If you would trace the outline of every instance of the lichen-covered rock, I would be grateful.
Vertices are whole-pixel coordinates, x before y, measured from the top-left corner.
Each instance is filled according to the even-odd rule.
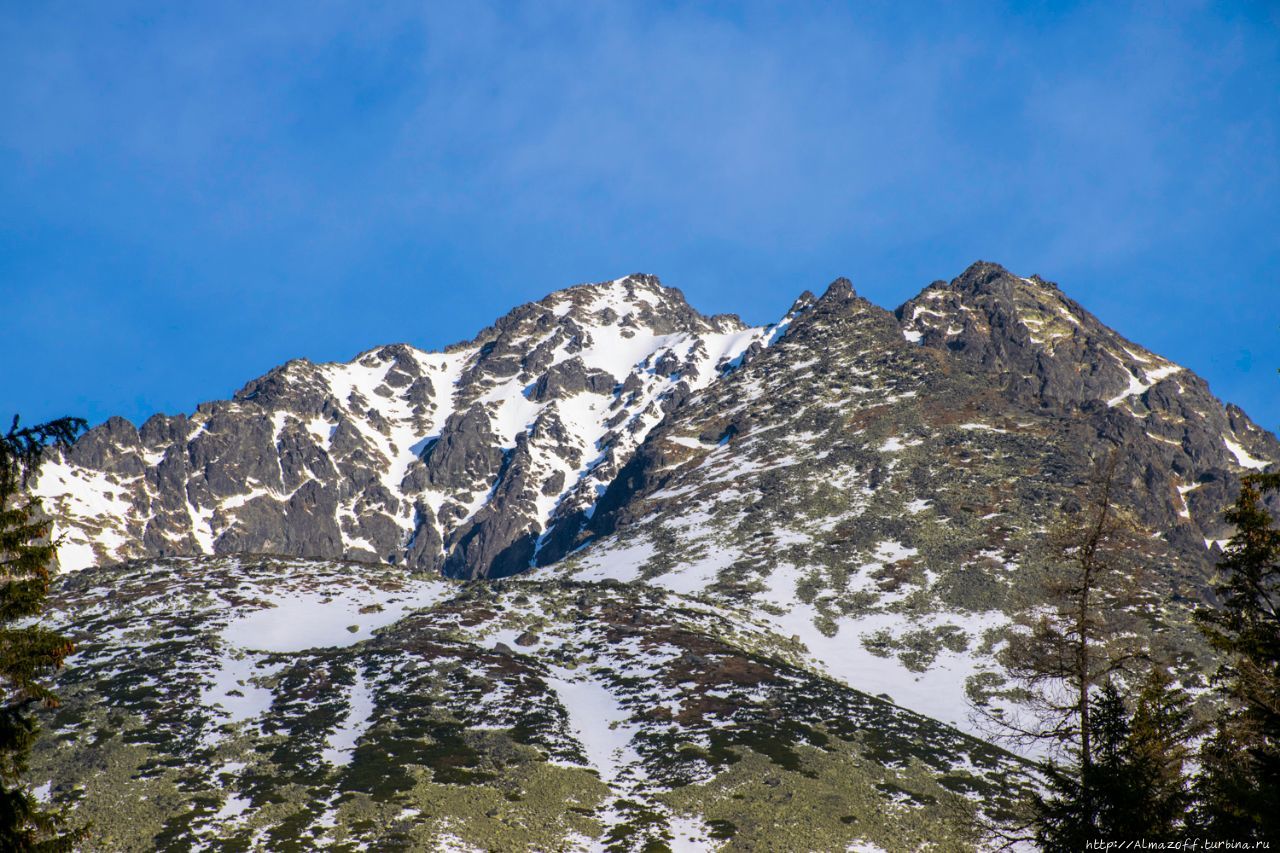
[[[419,578],[392,567],[282,559],[190,558],[88,570],[65,578],[53,595],[51,617],[74,633],[80,652],[57,683],[64,702],[49,718],[33,759],[32,779],[91,825],[84,850],[321,849],[645,850],[661,844],[680,849],[847,849],[850,845],[969,850],[976,840],[971,819],[1007,820],[1034,780],[1030,765],[990,745],[826,677],[793,644],[745,613],[638,586],[515,579],[485,586]]]
[[[936,282],[892,314],[858,299],[843,279],[819,299],[806,292],[777,326],[750,330],[732,316],[703,317],[678,292],[644,275],[570,288],[514,310],[468,342],[431,354],[400,344],[370,350],[346,365],[292,361],[247,384],[232,400],[202,404],[191,417],[153,417],[138,430],[116,417],[44,465],[36,486],[65,541],[59,558],[66,569],[142,556],[261,551],[390,562],[461,577],[502,576],[557,562],[592,537],[648,510],[631,500],[638,478],[675,476],[691,447],[654,440],[656,427],[702,445],[732,446],[769,424],[830,445],[791,442],[797,460],[854,459],[847,437],[917,427],[929,445],[968,464],[981,442],[1009,443],[1031,436],[1053,445],[1005,498],[1044,500],[1078,480],[1088,461],[1107,447],[1124,448],[1124,500],[1201,583],[1228,529],[1222,517],[1244,474],[1280,461],[1280,444],[1239,410],[1215,400],[1202,380],[1109,330],[1050,283],[979,262],[951,283]],[[911,500],[938,503],[922,474],[905,478],[890,465],[898,451],[863,448],[859,474],[874,493],[891,480]],[[995,488],[1007,472],[995,464],[984,487]],[[692,431],[679,425],[710,406]]]

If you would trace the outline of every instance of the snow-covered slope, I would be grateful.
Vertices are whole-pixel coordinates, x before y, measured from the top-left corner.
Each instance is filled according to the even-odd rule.
[[[432,354],[401,345],[373,349],[347,364],[289,363],[191,415],[105,423],[42,468],[37,485],[56,521],[64,568],[137,559],[62,577],[55,607],[83,644],[61,685],[68,700],[37,763],[56,801],[80,800],[106,830],[105,848],[231,846],[242,850],[376,844],[425,849],[510,849],[533,838],[542,849],[639,849],[650,841],[702,851],[726,842],[741,849],[900,849],[943,837],[945,849],[968,849],[973,799],[997,811],[1027,778],[1015,758],[974,739],[973,703],[1008,701],[998,653],[1012,619],[1042,605],[1034,579],[1050,558],[1045,532],[1074,510],[1098,460],[1120,450],[1115,498],[1142,533],[1149,652],[1195,689],[1214,665],[1189,615],[1205,596],[1241,476],[1280,464],[1280,444],[1188,371],[1120,337],[1046,281],[979,262],[950,283],[937,282],[892,313],[862,300],[840,279],[821,298],[805,293],[777,325],[750,329],[731,317],[703,317],[650,276],[571,288],[515,310],[468,342]],[[493,581],[458,585],[432,574]]]
[[[64,538],[60,559],[65,570],[147,555],[259,552],[400,562],[457,576],[509,574],[560,556],[568,545],[545,534],[558,520],[589,515],[597,496],[651,428],[688,393],[710,383],[754,344],[767,342],[770,330],[744,327],[735,317],[704,317],[687,306],[680,292],[639,274],[607,283],[570,288],[515,310],[470,342],[434,354],[403,345],[378,347],[345,364],[288,363],[246,386],[232,401],[203,404],[192,416],[154,417],[140,428],[115,418],[85,436],[71,452],[46,464],[36,485]]]
[[[1213,399],[1201,380],[1124,341],[1073,304],[1049,304],[1065,332],[1044,322],[988,321],[998,310],[1033,320],[1027,303],[1056,293],[1056,288],[981,264],[949,286],[935,286],[900,310],[906,325],[838,282],[818,301],[802,305],[783,338],[739,370],[693,396],[654,430],[602,499],[588,529],[595,540],[551,569],[568,578],[645,584],[745,609],[803,645],[819,670],[862,691],[888,694],[905,707],[980,734],[970,702],[998,692],[1003,678],[996,654],[1011,618],[1035,603],[1033,578],[1048,558],[1044,532],[1070,508],[1100,459],[1117,446],[1123,454],[1116,494],[1146,532],[1145,562],[1156,570],[1149,591],[1154,653],[1178,664],[1189,685],[1203,684],[1209,654],[1189,619],[1211,576],[1218,540],[1227,535],[1221,515],[1247,466],[1228,442],[1245,442],[1259,464],[1280,459],[1277,441]],[[1081,376],[1098,359],[1119,364],[1117,350],[1129,360],[1115,370],[1151,386],[1115,402],[1122,377],[1100,369],[1096,379]]]
[[[873,696],[833,683],[807,669],[790,641],[748,615],[639,586],[551,583],[533,574],[487,586],[413,577],[401,568],[299,560],[212,557],[163,559],[66,575],[53,599],[52,620],[71,629],[80,647],[58,685],[65,703],[50,719],[33,761],[32,778],[57,803],[75,803],[77,817],[91,822],[86,850],[200,849],[611,850],[744,850],[966,848],[975,840],[970,815],[999,819],[1031,782],[1026,766],[1005,752]]]

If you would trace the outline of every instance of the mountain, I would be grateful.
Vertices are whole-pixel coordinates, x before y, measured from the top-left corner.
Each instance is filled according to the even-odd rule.
[[[901,849],[931,838],[944,849],[972,848],[971,815],[1008,820],[1016,793],[1038,783],[1024,760],[992,744],[973,707],[1015,703],[996,656],[1013,619],[1039,605],[1037,579],[1053,558],[1045,534],[1076,508],[1101,459],[1117,452],[1116,499],[1140,537],[1147,646],[1202,700],[1215,660],[1190,621],[1208,591],[1241,475],[1280,463],[1280,443],[1190,372],[1121,337],[1048,282],[977,262],[952,282],[936,282],[893,312],[868,303],[841,279],[819,296],[805,292],[775,325],[749,329],[733,317],[704,317],[648,275],[571,288],[515,310],[470,341],[433,354],[400,345],[372,350],[348,364],[289,363],[191,416],[105,423],[43,467],[37,485],[65,541],[64,568],[103,564],[63,576],[51,617],[79,637],[82,650],[60,682],[67,699],[35,764],[56,801],[75,802],[109,826],[102,849],[157,846],[291,849],[380,843],[418,848],[521,849],[512,838],[535,838],[542,849],[582,848]]]
[[[572,287],[511,312],[471,340],[432,354],[404,345],[380,346],[343,365],[292,361],[247,384],[231,400],[202,404],[193,415],[154,416],[139,429],[117,417],[89,432],[64,456],[44,466],[37,488],[67,537],[59,556],[65,569],[146,556],[260,553],[391,562],[455,577],[503,576],[558,559],[568,544],[553,531],[588,515],[596,498],[656,423],[692,392],[714,381],[721,370],[767,339],[770,330],[747,328],[734,317],[704,317],[688,306],[681,292],[640,274],[604,284]]]
[[[1022,762],[990,744],[810,671],[791,655],[764,651],[789,642],[732,612],[641,585],[573,584],[532,574],[484,585],[410,576],[397,567],[277,558],[163,558],[69,575],[50,614],[80,635],[80,650],[59,684],[64,703],[50,718],[32,765],[45,793],[94,823],[86,849],[99,850],[631,850],[694,849],[789,850],[898,849],[931,841],[946,850],[972,847],[971,814],[1002,820],[1031,781]]]
[[[1046,421],[1072,419],[1087,447],[1106,440],[1142,454],[1147,519],[1170,531],[1191,560],[1199,543],[1226,535],[1219,514],[1242,472],[1280,458],[1276,440],[1234,407],[1220,405],[1200,378],[1122,339],[1045,281],[1015,277],[996,265],[977,263],[951,284],[935,283],[892,315],[855,300],[871,325],[860,328],[828,310],[850,289],[840,282],[820,301],[807,295],[775,326],[748,329],[733,316],[703,317],[677,291],[643,275],[570,288],[511,312],[471,340],[432,354],[401,344],[372,349],[345,365],[292,361],[249,383],[230,400],[202,404],[193,415],[154,416],[139,428],[112,417],[43,469],[37,486],[65,538],[60,560],[68,570],[140,557],[254,552],[390,562],[456,577],[502,576],[555,562],[577,545],[599,498],[655,426],[697,391],[723,397],[724,376],[783,336],[792,319],[819,304],[806,326],[842,322],[887,360],[913,342],[940,357],[912,364],[939,388],[958,370],[1002,390],[1003,403]]]
[[[641,583],[746,608],[807,645],[827,673],[867,689],[873,671],[897,702],[968,729],[968,697],[997,691],[1004,684],[994,657],[1001,628],[1027,606],[1048,559],[1045,531],[1074,503],[1111,446],[1120,450],[1116,501],[1131,512],[1146,544],[1152,645],[1179,664],[1190,686],[1202,686],[1210,655],[1189,620],[1195,605],[1205,599],[1220,541],[1229,535],[1221,514],[1238,489],[1238,475],[1280,458],[1280,444],[1239,411],[1216,402],[1202,380],[1120,337],[1044,281],[1014,277],[995,265],[977,264],[950,284],[937,283],[892,314],[856,296],[847,282],[835,282],[821,298],[802,297],[783,338],[740,368],[692,397],[659,425],[609,487],[588,526],[593,544],[551,568],[567,577]]]

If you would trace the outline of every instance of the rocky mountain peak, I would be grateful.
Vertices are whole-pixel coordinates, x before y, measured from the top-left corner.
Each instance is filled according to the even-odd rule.
[[[896,310],[906,338],[927,347],[944,348],[1008,380],[1015,393],[1034,393],[1059,406],[1080,406],[1099,401],[1128,408],[1141,403],[1141,395],[1163,381],[1177,382],[1182,368],[1121,337],[1060,290],[1057,285],[1037,277],[1018,277],[997,264],[979,261],[950,283],[936,282]]]
[[[688,333],[741,331],[746,328],[736,317],[725,315],[706,317],[691,307],[680,289],[664,286],[656,276],[638,273],[605,282],[575,285],[552,293],[542,299],[514,309],[469,341],[449,347],[446,351],[486,345],[495,340],[545,329],[558,324],[573,333],[580,329],[618,326],[623,329],[644,330],[657,335]]]
[[[1065,294],[1058,286],[1037,276],[1020,277],[996,264],[978,261],[951,282],[935,282],[895,311],[905,338],[927,350],[942,350],[986,375],[1007,399],[1025,409],[1046,411],[1088,424],[1085,430],[1124,450],[1138,488],[1155,492],[1134,502],[1175,525],[1173,535],[1185,537],[1189,548],[1227,536],[1220,514],[1240,475],[1280,459],[1280,443],[1238,409],[1217,401],[1202,378],[1118,334]]]
[[[1015,276],[996,264],[978,263],[950,283],[935,283],[892,314],[858,296],[847,279],[837,279],[818,298],[806,292],[777,325],[751,329],[732,316],[706,317],[690,307],[680,291],[644,274],[567,288],[511,311],[471,340],[433,353],[403,343],[376,347],[345,363],[289,362],[246,384],[232,399],[201,404],[192,415],[154,416],[139,430],[121,419],[110,419],[45,465],[37,486],[67,537],[61,559],[67,569],[137,557],[252,552],[401,563],[458,576],[502,575],[556,562],[618,514],[630,490],[611,488],[655,429],[696,396],[713,411],[693,434],[698,442],[742,441],[760,421],[735,395],[767,389],[775,409],[785,397],[808,411],[810,397],[844,389],[860,407],[876,396],[897,408],[939,393],[939,377],[960,368],[982,379],[983,394],[998,394],[1018,411],[1043,412],[1080,422],[1089,434],[1134,450],[1135,479],[1160,492],[1148,505],[1167,517],[1195,521],[1180,534],[1190,543],[1223,538],[1217,511],[1240,474],[1280,459],[1280,445],[1238,410],[1222,408],[1199,378],[1110,331],[1049,281]],[[662,470],[670,453],[654,451],[645,463]],[[784,427],[806,435],[815,429],[804,417]],[[589,523],[608,489],[606,518]],[[1159,471],[1175,472],[1176,490]]]
[[[1280,463],[1280,444],[1238,410],[1215,401],[1202,380],[1119,336],[1042,278],[1020,278],[993,264],[978,264],[950,283],[935,283],[894,314],[868,303],[839,281],[819,299],[803,299],[781,338],[740,369],[694,395],[655,428],[598,504],[588,530],[594,537],[551,569],[574,581],[638,583],[750,609],[811,651],[823,650],[853,680],[891,684],[895,702],[963,726],[969,685],[1000,682],[991,644],[1048,559],[1045,534],[1110,452],[1120,450],[1115,496],[1142,532],[1152,599],[1170,606],[1151,616],[1159,634],[1188,641],[1167,651],[1178,660],[1194,660],[1197,633],[1182,630],[1207,587],[1220,542],[1231,534],[1221,514],[1238,492],[1240,475]]]
[[[844,302],[856,297],[856,293],[849,279],[843,277],[839,277],[830,283],[822,296],[820,301],[834,302]]]
[[[795,316],[808,308],[817,301],[818,297],[809,290],[805,290],[797,298],[787,312],[787,316]]]
[[[555,803],[610,803],[596,835],[631,839],[673,809],[671,791],[706,790],[713,773],[737,774],[712,794],[718,828],[738,829],[721,808],[747,790],[745,831],[786,821],[760,818],[759,804],[813,803],[828,829],[781,842],[734,836],[743,849],[840,848],[881,813],[885,848],[921,846],[914,835],[929,802],[952,814],[951,782],[990,801],[1022,785],[1020,763],[975,740],[970,701],[1017,702],[997,655],[1013,622],[1042,599],[1038,579],[1062,558],[1046,542],[1106,456],[1120,450],[1113,496],[1138,533],[1149,649],[1185,687],[1201,691],[1214,662],[1192,620],[1229,530],[1222,517],[1247,472],[1280,466],[1280,443],[1239,409],[1215,400],[1202,379],[1113,332],[1049,282],[981,262],[890,312],[859,297],[845,278],[799,298],[781,322],[761,329],[694,311],[679,292],[644,274],[569,288],[513,310],[471,340],[435,353],[400,344],[372,348],[346,363],[289,362],[187,416],[108,420],[42,467],[36,487],[54,515],[64,569],[144,558],[62,579],[58,613],[79,625],[80,654],[55,746],[81,779],[87,742],[96,768],[85,800],[113,809],[159,762],[191,771],[176,788],[191,799],[135,797],[176,814],[172,839],[213,839],[209,804],[226,795],[233,816],[274,777],[310,805],[280,818],[289,825],[372,827],[370,798],[342,799],[368,782],[397,822],[410,785],[435,812],[448,780],[463,781],[468,805],[489,778],[499,809],[537,799],[501,793],[552,789]],[[519,813],[492,811],[478,839],[506,850],[530,843]],[[851,778],[867,810],[855,825],[823,805]],[[280,624],[306,624],[309,648],[271,645]],[[521,573],[509,583],[456,585],[425,576],[500,577]],[[235,828],[244,844],[266,824],[258,813]],[[119,733],[161,734],[141,752]],[[905,812],[905,785],[933,785]],[[52,772],[49,790],[82,793]],[[290,749],[271,748],[288,729]]]
[[[690,307],[681,292],[643,274],[572,287],[511,311],[469,341],[432,354],[402,343],[376,347],[345,363],[289,362],[246,384],[232,399],[201,404],[190,418],[156,416],[139,432],[126,422],[113,420],[46,465],[39,486],[69,537],[62,564],[69,568],[136,557],[251,552],[398,562],[460,576],[508,574],[559,556],[572,537],[548,532],[561,521],[588,515],[602,490],[653,426],[693,391],[706,385],[768,337],[731,316],[706,317]]]

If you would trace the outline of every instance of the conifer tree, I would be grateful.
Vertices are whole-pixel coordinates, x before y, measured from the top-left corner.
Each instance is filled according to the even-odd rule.
[[[1089,722],[1091,754],[1088,761],[1047,765],[1048,793],[1035,796],[1035,841],[1040,849],[1047,851],[1073,851],[1085,849],[1089,841],[1105,834],[1109,838],[1116,837],[1117,828],[1122,830],[1132,791],[1131,772],[1125,748],[1129,732],[1129,718],[1122,697],[1109,679],[1091,698]]]
[[[1225,517],[1237,528],[1219,564],[1221,578],[1214,588],[1221,606],[1202,609],[1197,616],[1208,639],[1227,658],[1215,678],[1229,708],[1219,721],[1217,733],[1205,742],[1201,753],[1202,773],[1197,786],[1199,819],[1205,832],[1224,839],[1280,840],[1280,534],[1262,499],[1268,492],[1280,491],[1280,472],[1244,477],[1239,498]]]
[[[1098,750],[1094,740],[1099,730],[1092,719],[1098,692],[1118,674],[1134,667],[1143,653],[1138,641],[1143,541],[1115,499],[1120,457],[1113,451],[1098,467],[1050,531],[1051,562],[1034,586],[999,658],[1015,687],[1010,694],[1024,710],[1012,711],[978,706],[977,712],[992,722],[995,735],[1023,746],[1034,744],[1052,757],[1041,765],[1050,793],[1034,801],[1034,816],[1027,828],[1045,849],[1079,849],[1098,832],[1100,804],[1095,789],[1100,776],[1092,769]]]
[[[1202,730],[1195,716],[1188,693],[1176,685],[1165,669],[1155,666],[1149,673],[1138,692],[1125,743],[1125,758],[1131,770],[1125,776],[1133,794],[1127,798],[1131,814],[1126,829],[1134,840],[1141,839],[1171,838],[1184,830],[1191,799],[1187,769],[1190,758],[1190,742]]]
[[[43,808],[23,784],[29,753],[39,731],[32,709],[35,705],[56,706],[57,698],[42,680],[60,667],[73,647],[67,638],[34,622],[42,614],[50,582],[50,565],[56,553],[48,522],[42,517],[39,501],[24,492],[43,450],[51,444],[68,445],[86,424],[82,419],[66,418],[22,429],[16,416],[8,432],[0,436],[0,849],[8,851],[58,851],[71,849],[78,835],[61,830],[59,817]]]
[[[1244,840],[1256,835],[1258,822],[1254,803],[1256,792],[1253,769],[1246,757],[1245,746],[1239,735],[1239,717],[1232,712],[1219,716],[1212,734],[1202,742],[1197,755],[1201,770],[1194,780],[1192,788],[1193,806],[1191,821],[1196,831],[1212,838],[1224,840]]]
[[[1142,795],[1140,773],[1131,750],[1132,721],[1122,696],[1114,681],[1108,680],[1092,701],[1093,709],[1090,719],[1093,755],[1085,774],[1086,780],[1085,791],[1090,801],[1087,808],[1080,810],[1092,818],[1092,825],[1084,828],[1090,836],[1118,840],[1129,840],[1135,836],[1141,837],[1141,819],[1137,813],[1137,807]]]
[[[1149,672],[1130,710],[1117,684],[1109,679],[1093,694],[1089,719],[1091,754],[1089,763],[1055,767],[1050,775],[1049,795],[1037,797],[1036,841],[1043,850],[1083,850],[1091,839],[1130,842],[1176,838],[1185,830],[1190,797],[1185,769],[1189,749],[1187,745],[1195,730],[1188,694],[1175,686],[1165,671],[1157,666]]]

